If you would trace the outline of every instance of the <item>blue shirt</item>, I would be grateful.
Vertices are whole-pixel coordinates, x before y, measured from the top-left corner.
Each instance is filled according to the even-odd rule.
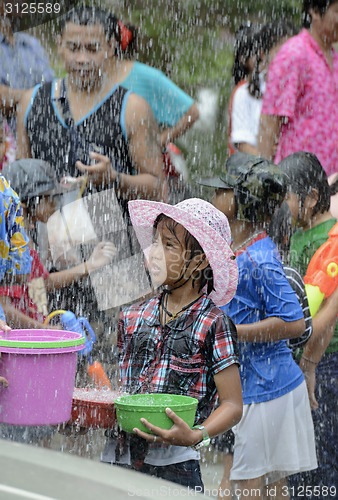
[[[17,89],[29,89],[44,81],[51,81],[54,77],[54,71],[52,70],[46,53],[37,39],[29,35],[22,33],[14,33],[14,45],[9,44],[0,32],[0,84],[8,86]],[[11,119],[10,126],[15,129],[14,121]]]
[[[285,321],[295,321],[304,317],[300,304],[285,275],[279,253],[275,245],[269,237],[265,237],[250,245],[237,258],[239,270],[239,280],[236,294],[230,303],[222,308],[231,318],[235,324],[243,324],[254,323],[270,317],[278,317]],[[282,340],[274,342],[240,342],[240,371],[244,404],[256,403],[275,399],[295,389],[304,379],[302,372],[292,357],[291,351],[287,346],[286,341]]]
[[[150,105],[158,123],[169,127],[174,126],[189,109],[195,101],[178,87],[159,70],[135,61],[130,72],[120,85],[143,97]]]

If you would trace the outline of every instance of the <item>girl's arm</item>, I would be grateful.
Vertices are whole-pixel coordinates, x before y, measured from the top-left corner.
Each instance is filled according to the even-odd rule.
[[[92,272],[110,263],[116,254],[116,248],[114,244],[110,242],[100,242],[95,248],[87,261],[76,266],[56,272],[50,273],[48,277],[45,280],[45,287],[48,292],[64,288]]]
[[[237,150],[241,152],[258,156],[259,152],[258,152],[257,148],[246,142],[236,143]]]
[[[11,327],[17,329],[45,329],[46,325],[37,321],[26,315],[14,307],[10,302],[8,297],[2,296],[0,298],[0,303],[3,309],[7,320]]]
[[[242,392],[238,366],[237,364],[233,364],[214,376],[216,386],[219,398],[220,405],[211,414],[202,425],[206,428],[210,437],[214,437],[227,431],[239,422],[242,416],[243,405]],[[200,437],[201,442],[202,437]]]
[[[242,398],[242,392],[239,371],[237,364],[232,364],[214,376],[215,382],[219,396],[220,402],[220,406],[202,423],[211,438],[226,431],[238,423],[241,418],[243,405]],[[200,442],[203,438],[202,431],[198,429],[192,429],[179,417],[171,409],[166,408],[166,413],[173,421],[173,425],[170,430],[164,430],[151,424],[144,419],[140,419],[142,423],[156,434],[156,439],[151,435],[137,429],[133,429],[137,434],[150,442],[162,443],[180,446],[191,446]]]
[[[292,338],[300,336],[305,331],[305,323],[304,318],[294,321],[287,322],[277,317],[271,317],[255,323],[236,325],[238,336],[238,340],[241,342],[269,342]]]
[[[338,286],[334,293],[326,300],[324,305],[314,317],[313,320],[313,333],[309,340],[305,346],[300,362],[300,367],[304,373],[307,384],[311,408],[314,410],[318,408],[318,403],[315,397],[315,370],[317,365],[320,361],[333,336],[337,320],[338,302]]]
[[[195,102],[189,109],[182,117],[173,127],[164,129],[160,134],[160,144],[163,148],[168,142],[172,142],[179,137],[185,133],[199,118],[199,112],[198,107]]]

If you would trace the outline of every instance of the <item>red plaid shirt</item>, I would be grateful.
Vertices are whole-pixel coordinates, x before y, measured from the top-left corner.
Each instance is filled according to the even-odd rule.
[[[170,393],[186,395],[197,398],[199,402],[195,421],[205,420],[214,408],[217,392],[213,376],[234,363],[239,363],[236,328],[232,321],[205,295],[177,318],[170,321],[164,326],[160,325],[159,315],[161,294],[151,299],[134,305],[123,310],[120,316],[118,334],[118,346],[120,354],[120,372],[123,390],[132,393]]]

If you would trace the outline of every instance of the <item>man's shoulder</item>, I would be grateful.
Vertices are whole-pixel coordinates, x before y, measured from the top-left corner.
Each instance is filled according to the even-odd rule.
[[[306,55],[306,42],[308,35],[307,30],[302,30],[300,33],[288,39],[281,47],[274,58],[271,64],[279,64],[284,60],[291,64],[295,65],[298,59],[303,59]]]
[[[146,111],[149,109],[151,109],[149,104],[144,98],[128,89],[125,93],[128,94],[127,108],[129,105],[132,109],[140,111]]]
[[[19,45],[25,46],[34,49],[38,49],[43,50],[41,43],[38,38],[32,36],[26,33],[17,33],[15,36],[16,43]]]

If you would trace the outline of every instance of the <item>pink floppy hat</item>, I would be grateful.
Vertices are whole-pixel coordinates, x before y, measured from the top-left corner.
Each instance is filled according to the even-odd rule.
[[[236,292],[238,279],[238,269],[235,257],[230,247],[231,239],[231,233],[227,217],[210,203],[198,198],[192,198],[183,201],[173,206],[165,203],[142,200],[135,200],[127,202],[132,223],[137,237],[146,256],[152,244],[153,236],[153,226],[156,219],[160,214],[164,214],[183,226],[198,241],[206,255],[212,269],[215,289],[209,296],[217,306],[223,306],[231,300]]]

